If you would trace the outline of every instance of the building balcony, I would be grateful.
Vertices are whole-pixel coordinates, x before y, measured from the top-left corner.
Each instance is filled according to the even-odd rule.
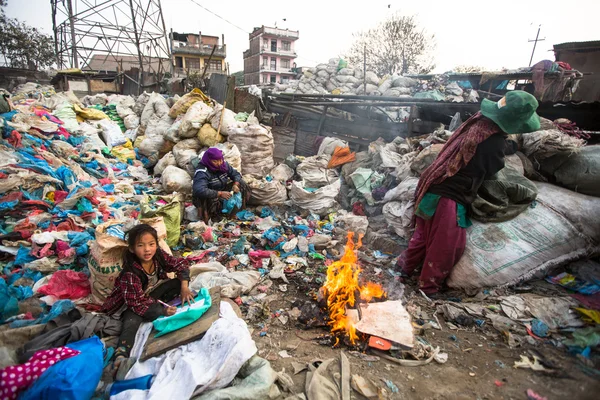
[[[188,72],[193,73],[197,73],[202,74],[204,70],[203,68],[198,69],[196,68],[189,68],[175,67],[174,70],[174,74],[180,76],[187,76]],[[219,74],[226,74],[226,71],[218,69],[214,69],[208,68],[206,71],[206,76],[208,76],[214,73]]]
[[[277,68],[274,68],[270,66],[261,65],[260,70],[260,72],[280,73],[285,74],[295,74],[295,71],[292,70],[292,68],[285,68],[281,67]]]
[[[269,46],[263,46],[265,47],[261,47],[260,53],[263,54],[273,54],[283,56],[287,56],[292,58],[296,58],[297,57],[297,53],[293,50],[289,49],[284,49],[280,47],[276,48]]]
[[[273,28],[262,26],[261,28],[257,29],[250,34],[250,38],[262,35],[266,35],[278,37],[287,38],[293,40],[299,39],[299,31],[288,30],[288,29]]]
[[[173,55],[177,55],[181,54],[186,55],[191,55],[210,56],[214,47],[215,49],[213,56],[225,58],[226,56],[226,45],[221,46],[217,46],[202,44],[186,44],[184,45],[174,46],[172,50]]]

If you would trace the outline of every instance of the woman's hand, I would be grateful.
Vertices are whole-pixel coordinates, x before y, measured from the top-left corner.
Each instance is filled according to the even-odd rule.
[[[194,300],[194,296],[186,284],[185,288],[182,284],[181,292],[180,297],[181,295],[181,299],[182,305],[185,305],[186,300],[189,306],[193,305],[191,304],[195,302]]]
[[[234,193],[238,193],[240,192],[239,183],[237,182],[235,182],[232,189]]]
[[[171,316],[175,314],[177,310],[177,307],[166,307],[164,310],[166,316]]]
[[[227,200],[231,198],[231,193],[229,192],[219,191],[218,194],[218,198],[221,198]]]

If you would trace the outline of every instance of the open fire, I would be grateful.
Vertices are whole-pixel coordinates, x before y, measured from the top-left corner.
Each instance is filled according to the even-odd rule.
[[[331,332],[336,338],[336,346],[339,342],[340,336],[346,336],[351,344],[355,344],[358,338],[354,320],[348,316],[347,309],[352,308],[357,308],[357,301],[367,303],[374,299],[379,299],[387,296],[381,285],[369,281],[363,285],[358,281],[361,270],[358,261],[356,250],[362,246],[362,235],[359,235],[357,243],[354,243],[354,233],[349,231],[344,254],[341,259],[332,263],[328,268],[326,281],[322,287],[327,303],[330,320]]]

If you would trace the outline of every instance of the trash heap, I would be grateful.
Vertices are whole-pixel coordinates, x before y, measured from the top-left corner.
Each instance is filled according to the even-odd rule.
[[[328,63],[319,64],[313,68],[308,68],[299,80],[293,80],[286,84],[275,84],[275,92],[311,94],[360,95],[368,95],[392,97],[409,97],[431,99],[439,101],[462,102],[478,102],[478,94],[468,82],[448,82],[448,74],[436,76],[432,79],[422,81],[396,74],[379,77],[372,71],[364,71],[361,67],[351,66],[345,60],[338,58],[331,58]]]
[[[270,353],[258,353],[245,323],[250,324],[257,338],[268,336],[278,326],[330,327],[324,287],[328,287],[328,273],[343,264],[361,265],[366,280],[382,281],[387,298],[356,305],[356,326],[361,344],[380,339],[406,344],[402,359],[382,352],[401,365],[422,365],[433,361],[444,364],[448,356],[438,346],[404,329],[414,320],[423,330],[436,329],[440,322],[423,312],[425,299],[418,295],[403,303],[404,288],[391,265],[412,235],[413,199],[419,176],[433,161],[451,134],[442,127],[429,135],[390,142],[374,141],[366,151],[355,152],[341,139],[323,138],[317,154],[310,157],[288,156],[283,164],[274,165],[272,133],[253,116],[243,113],[236,114],[196,90],[181,97],[167,98],[152,92],[137,97],[99,94],[78,99],[71,93],[39,92],[39,88],[15,102],[17,110],[0,116],[3,127],[0,151],[0,264],[4,273],[0,282],[0,319],[13,331],[42,325],[74,309],[97,310],[109,293],[121,268],[126,232],[141,221],[157,228],[161,248],[182,256],[194,255],[198,261],[191,269],[190,288],[199,292],[220,286],[219,295],[241,309],[246,323],[221,302],[221,316],[204,337],[222,339],[224,349],[231,345],[225,377],[208,376],[209,388],[225,396],[237,387],[236,374],[260,374],[254,398],[266,398],[277,386],[286,375],[273,372]],[[563,125],[546,121],[540,131],[514,138],[520,152],[507,158],[507,166],[495,180],[485,182],[485,195],[477,199],[466,253],[447,283],[454,288],[473,289],[513,285],[557,265],[585,257],[600,245],[598,198],[572,192],[569,187],[594,196],[598,178],[590,175],[591,167],[575,176],[565,171],[592,163],[598,148],[566,133]],[[204,150],[213,145],[223,150],[226,161],[239,171],[253,191],[248,208],[209,226],[200,221],[191,200],[192,177]],[[488,298],[501,306],[504,314],[464,308],[441,310],[437,313],[456,326],[481,327],[479,320],[501,327],[512,314],[501,305],[519,301],[498,296]],[[545,323],[554,339],[554,329],[575,327],[572,323],[552,325],[553,319],[536,312],[544,307],[530,303],[515,318],[527,318],[542,338]],[[573,288],[583,297],[595,292],[575,270],[552,276],[552,283]],[[3,366],[17,364],[19,344],[1,347]],[[400,336],[386,337],[385,326],[375,322],[403,320]],[[197,362],[209,362],[196,354],[215,354],[204,339],[194,342]],[[346,248],[348,234],[365,235],[361,250]],[[159,365],[153,374],[162,377],[154,390],[171,387]],[[521,327],[511,332],[514,343],[527,341]],[[278,305],[277,296],[292,297],[289,308]],[[355,385],[359,393],[367,384],[357,375]],[[566,188],[531,181],[545,178]],[[182,397],[191,397],[194,385],[180,392]],[[371,286],[353,280],[366,293]],[[573,335],[578,345],[590,342]],[[498,240],[498,230],[509,233]],[[557,168],[548,173],[551,160]],[[322,343],[332,346],[331,336]]]

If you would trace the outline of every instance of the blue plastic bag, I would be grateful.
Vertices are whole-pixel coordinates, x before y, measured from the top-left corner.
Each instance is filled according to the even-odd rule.
[[[103,365],[103,354],[104,346],[96,335],[91,338],[68,344],[67,347],[82,352],[76,356],[61,361],[52,366],[39,377],[28,390],[19,397],[20,400],[43,400],[47,399],[76,400],[90,400],[93,395],[102,375]]]
[[[226,200],[223,202],[223,206],[222,213],[224,214],[228,214],[236,208],[241,208],[242,206],[242,200],[241,193],[237,192],[239,193],[232,194],[234,195],[229,198],[231,199]]]
[[[255,219],[255,215],[251,211],[245,210],[243,210],[236,213],[236,218],[243,221],[250,221]]]

